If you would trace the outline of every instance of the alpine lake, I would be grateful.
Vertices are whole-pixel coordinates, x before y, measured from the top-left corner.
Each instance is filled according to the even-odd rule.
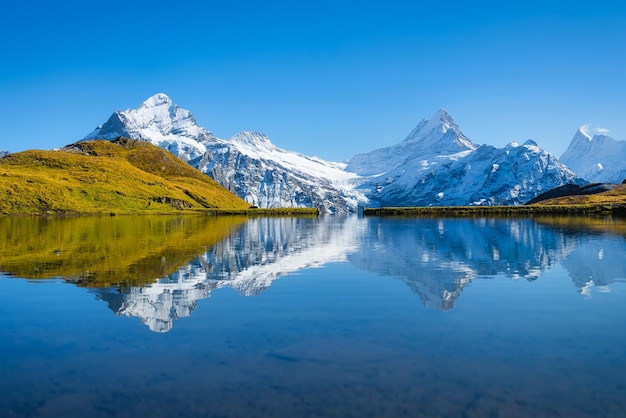
[[[109,216],[64,218],[0,217],[0,417],[557,417],[626,417],[626,219],[607,217],[460,218],[306,217],[249,218],[233,216]]]

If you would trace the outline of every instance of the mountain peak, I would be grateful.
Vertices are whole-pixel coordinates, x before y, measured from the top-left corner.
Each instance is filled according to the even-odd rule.
[[[419,129],[423,133],[431,132],[434,130],[444,133],[450,130],[460,133],[460,129],[455,121],[446,109],[441,108],[435,112],[430,119],[423,119],[421,121],[413,132]]]
[[[593,140],[599,135],[592,135],[590,131],[590,125],[585,124],[578,129],[574,135],[566,151],[562,154],[560,158],[565,164],[570,165],[573,159],[576,159],[587,153],[599,142]]]
[[[455,121],[449,113],[445,108],[441,108],[437,111],[436,111],[430,119],[430,121],[440,122],[444,129],[458,129],[458,126]]]
[[[165,148],[186,161],[199,157],[206,151],[206,144],[215,141],[215,137],[207,130],[197,125],[195,118],[191,112],[176,105],[166,94],[158,93],[146,99],[137,109],[128,109],[124,111],[116,111],[105,124],[100,126],[83,139],[107,139],[111,140],[121,136],[150,142],[160,147]]]
[[[476,145],[462,133],[456,122],[445,108],[441,108],[432,115],[431,119],[423,119],[409,134],[403,142],[404,144],[417,143],[424,147],[425,151],[429,149],[433,152],[447,154],[476,149]]]
[[[161,106],[163,105],[172,106],[173,104],[172,100],[164,93],[157,93],[144,101],[140,106],[140,108],[148,108]]]
[[[593,136],[590,134],[589,129],[590,125],[587,124],[580,126],[576,133],[574,137],[575,140],[586,139],[591,142]]]
[[[594,182],[620,182],[624,176],[624,162],[626,159],[626,141],[619,141],[607,136],[609,130],[605,128],[595,128],[591,129],[589,125],[583,125],[576,132],[566,151],[561,155],[560,160],[567,165],[579,175],[587,180]]]

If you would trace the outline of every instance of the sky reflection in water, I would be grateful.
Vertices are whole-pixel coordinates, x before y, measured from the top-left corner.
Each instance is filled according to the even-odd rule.
[[[156,416],[517,416],[617,416],[626,414],[626,338],[621,319],[625,313],[626,245],[623,221],[554,219],[425,219],[337,218],[227,219],[147,217],[91,220],[0,220],[0,233],[5,234],[0,270],[28,280],[0,276],[1,369],[10,377],[0,382],[0,408],[5,416],[133,416],[149,414]]]

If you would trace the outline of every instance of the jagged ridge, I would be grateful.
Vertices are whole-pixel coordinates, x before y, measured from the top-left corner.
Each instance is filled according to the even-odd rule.
[[[283,150],[273,145],[265,135],[255,132],[242,132],[227,140],[219,139],[206,129],[199,127],[189,111],[179,108],[165,94],[157,94],[144,102],[139,108],[115,112],[106,123],[87,135],[84,139],[109,139],[121,134],[152,143],[171,152],[213,178],[229,190],[253,205],[264,207],[316,207],[325,213],[345,213],[354,212],[368,199],[352,184],[358,181],[358,176],[343,170],[343,165]]]
[[[256,132],[242,132],[226,140],[217,138],[207,130],[198,126],[190,112],[178,107],[164,94],[158,94],[145,101],[138,109],[115,112],[106,123],[85,138],[108,138],[123,133],[165,148],[216,180],[226,188],[251,204],[263,207],[318,207],[322,213],[351,213],[363,206],[397,205],[406,206],[429,205],[509,205],[522,204],[545,191],[568,183],[585,184],[583,180],[532,141],[522,144],[512,143],[502,149],[486,145],[478,146],[463,134],[457,124],[445,109],[440,109],[430,119],[421,121],[400,144],[356,156],[346,164],[330,162],[281,149],[273,145],[267,136]]]

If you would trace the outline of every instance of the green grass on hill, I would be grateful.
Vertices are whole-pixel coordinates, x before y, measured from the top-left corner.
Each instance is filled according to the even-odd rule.
[[[61,150],[49,151],[34,150],[11,154],[0,160],[0,214],[8,215],[23,214],[35,215],[58,214],[116,214],[200,212],[208,209],[223,210],[244,210],[250,205],[224,188],[215,181],[166,151],[146,142],[121,138],[113,142],[101,140],[76,143]]]

